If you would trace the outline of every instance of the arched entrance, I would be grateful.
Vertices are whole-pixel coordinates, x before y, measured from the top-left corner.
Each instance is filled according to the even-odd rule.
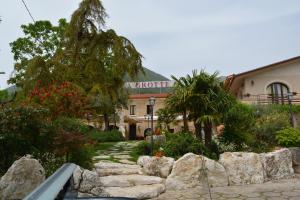
[[[268,85],[267,90],[267,91],[270,96],[272,100],[272,103],[279,104],[283,104],[285,103],[285,99],[288,93],[289,93],[289,89],[287,85],[283,83],[279,82],[275,82]]]

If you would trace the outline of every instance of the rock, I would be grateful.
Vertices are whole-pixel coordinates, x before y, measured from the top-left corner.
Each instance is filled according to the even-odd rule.
[[[45,170],[37,160],[32,158],[29,156],[25,156],[14,162],[12,166],[8,170],[5,175],[1,178],[0,183],[0,199],[22,199],[25,197],[45,180]]]
[[[294,171],[292,165],[292,155],[290,151],[286,148],[272,152],[259,154],[263,165],[264,171],[264,175],[265,181],[273,180],[290,177],[294,174]]]
[[[138,165],[134,165],[117,163],[99,162],[94,165],[97,173],[98,173],[99,176],[119,175],[140,174],[141,173],[141,167]]]
[[[165,188],[166,189],[164,184],[155,184],[151,185],[142,185],[130,187],[108,187],[103,190],[111,197],[124,197],[141,199],[145,199],[154,198],[161,194],[161,193],[165,192]]]
[[[104,187],[128,187],[140,185],[146,185],[159,184],[163,184],[164,182],[163,178],[152,176],[139,175],[135,174],[137,175],[123,175],[105,176],[100,178],[101,182]]]
[[[156,157],[144,156],[140,156],[137,162],[137,164],[141,166],[142,168],[142,172],[147,175],[154,176],[159,176],[163,178],[166,178],[171,172],[174,162],[174,158],[168,157]]]
[[[293,147],[288,149],[291,151],[292,155],[293,165],[296,166],[300,166],[300,147]]]
[[[101,181],[100,178],[96,172],[91,171],[83,169],[80,168],[80,167],[76,167],[78,168],[73,172],[74,188],[74,189],[83,194],[87,194],[102,197],[107,197],[108,195],[103,190],[103,186]]]
[[[222,154],[221,153],[219,161],[225,168],[228,175],[229,181],[229,185],[239,185],[248,184],[263,183],[264,181],[264,175],[262,163],[259,154],[254,153],[238,152],[227,152]]]
[[[198,186],[203,187],[207,187],[207,177],[210,186],[214,187],[219,186],[228,186],[228,178],[224,167],[219,163],[215,161],[199,155],[191,153],[186,154],[175,162],[171,173],[166,180],[166,185],[167,189],[173,189],[171,190],[179,189],[183,189],[192,188]]]

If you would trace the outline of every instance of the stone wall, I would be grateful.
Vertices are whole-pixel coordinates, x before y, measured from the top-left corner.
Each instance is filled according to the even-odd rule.
[[[166,182],[167,189],[182,189],[191,188],[197,186],[208,186],[213,187],[220,186],[233,185],[256,184],[263,183],[271,180],[275,180],[292,177],[294,174],[294,170],[292,166],[292,162],[297,167],[299,167],[300,152],[299,149],[294,150],[293,157],[290,149],[284,148],[273,152],[258,154],[257,153],[239,152],[227,152],[220,155],[219,161],[214,161],[204,157],[190,153],[186,154],[175,162],[172,168],[171,174],[167,177]]]

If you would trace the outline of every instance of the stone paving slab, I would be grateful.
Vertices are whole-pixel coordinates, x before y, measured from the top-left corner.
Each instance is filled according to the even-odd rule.
[[[180,199],[188,200],[210,200],[208,199],[219,200],[266,200],[300,200],[300,175],[298,174],[293,178],[277,181],[273,181],[262,184],[258,184],[239,186],[221,187],[211,188],[211,198],[210,197],[208,188],[194,188],[185,190],[175,191],[167,191],[154,200],[182,200]]]

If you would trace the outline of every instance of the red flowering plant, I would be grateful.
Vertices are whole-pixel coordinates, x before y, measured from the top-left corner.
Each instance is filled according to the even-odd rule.
[[[29,98],[30,103],[36,103],[49,110],[50,116],[52,120],[55,134],[53,145],[55,154],[60,157],[65,157],[67,162],[71,161],[79,165],[89,168],[92,156],[89,149],[93,145],[84,131],[77,127],[85,125],[80,122],[80,118],[84,117],[86,113],[91,112],[88,110],[89,106],[89,101],[83,90],[79,87],[69,82],[53,83],[47,86],[43,86],[39,80],[34,88],[30,93]]]
[[[47,86],[42,87],[39,80],[34,88],[31,92],[29,98],[31,102],[37,103],[49,109],[53,118],[60,116],[69,117],[83,117],[87,110],[88,104],[88,99],[83,90],[74,84],[67,82],[57,83],[53,83]]]

